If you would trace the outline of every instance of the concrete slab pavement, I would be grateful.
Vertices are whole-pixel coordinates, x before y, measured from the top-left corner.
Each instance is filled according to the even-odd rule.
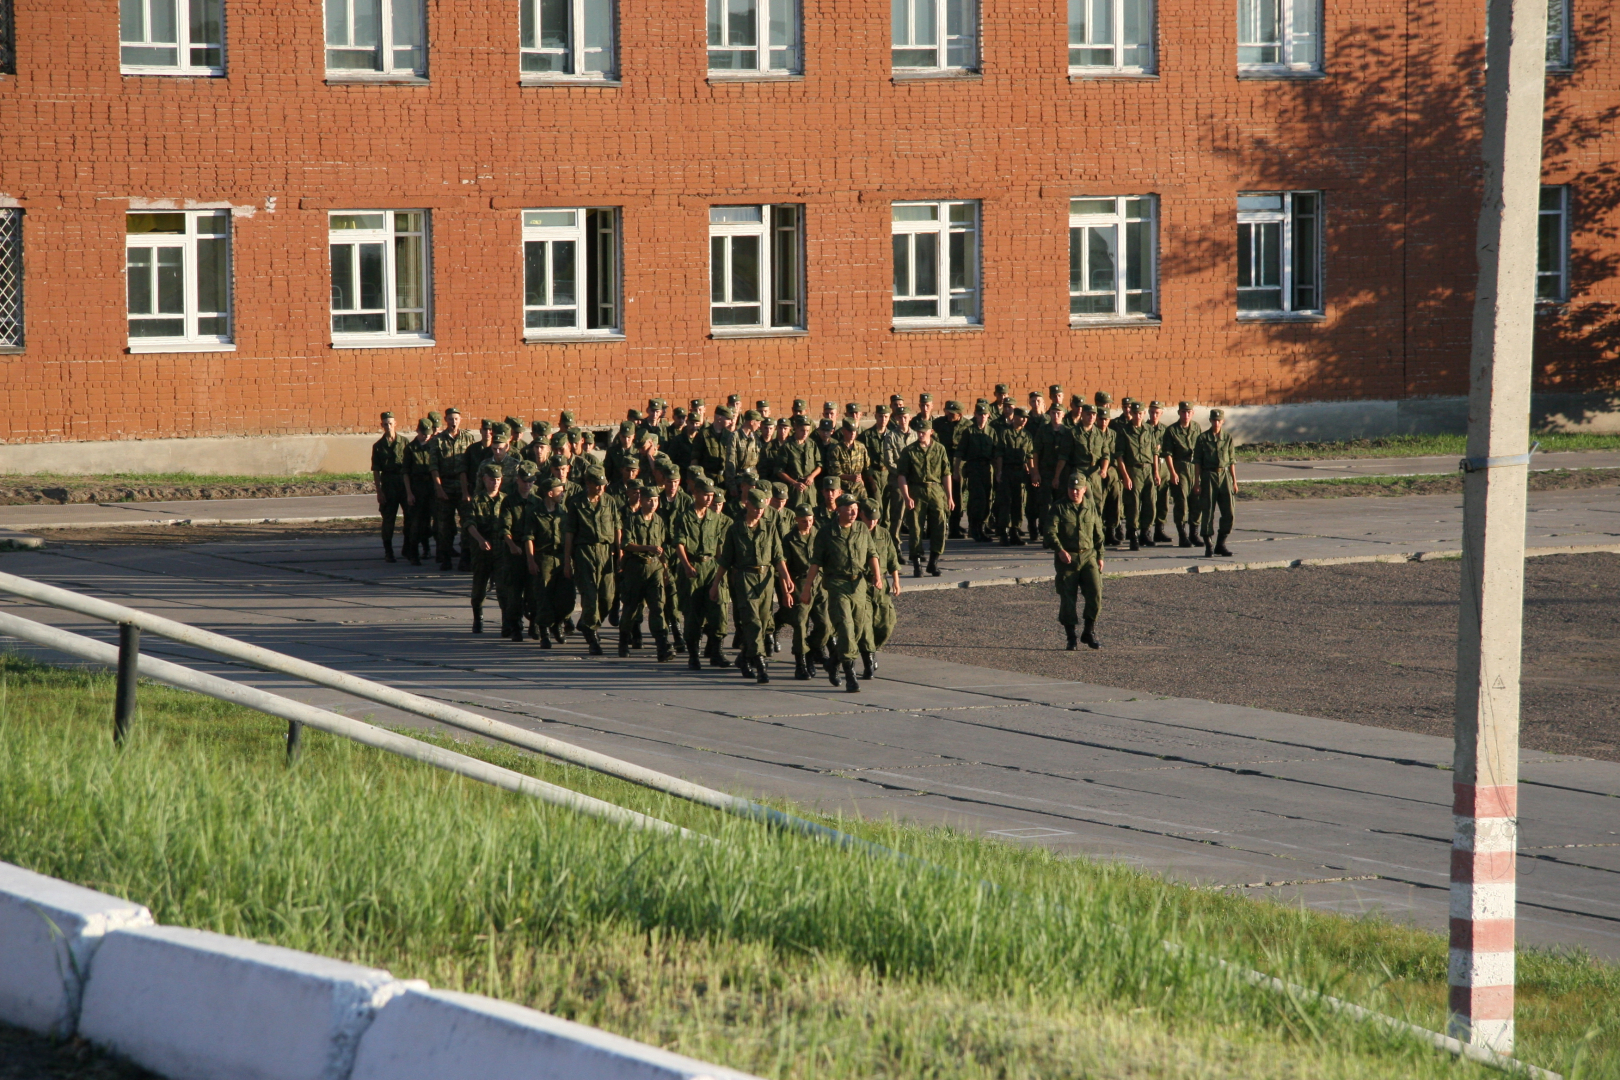
[[[1119,860],[1190,883],[1352,913],[1376,911],[1439,931],[1447,925],[1450,805],[1449,740],[1208,702],[1155,697],[1108,687],[1108,653],[1098,654],[1095,682],[1071,683],[900,655],[884,659],[881,676],[858,695],[783,677],[762,688],[728,670],[697,673],[649,659],[588,658],[577,642],[552,650],[466,634],[466,578],[380,563],[365,537],[96,550],[52,548],[3,556],[4,569],[143,608],[444,700],[716,787],[799,801],[826,811],[944,824],[1071,853]],[[1522,766],[1519,930],[1528,944],[1586,946],[1599,955],[1620,959],[1620,764],[1525,751]],[[320,705],[394,724],[422,723],[378,706],[237,667],[148,636],[152,652]],[[111,637],[112,630],[61,612],[5,603],[10,611]]]
[[[1303,480],[1456,474],[1458,470],[1460,454],[1411,457],[1326,459],[1287,461],[1243,462],[1238,469],[1240,483],[1259,483],[1286,480]],[[1582,451],[1576,452],[1537,453],[1532,459],[1531,471],[1573,470],[1599,468],[1620,468],[1620,451]]]

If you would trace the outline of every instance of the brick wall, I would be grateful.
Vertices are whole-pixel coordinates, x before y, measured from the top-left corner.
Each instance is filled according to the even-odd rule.
[[[1465,391],[1478,189],[1475,142],[1483,11],[1477,3],[1326,0],[1326,78],[1302,81],[1238,80],[1232,4],[1162,0],[1157,79],[1068,79],[1063,0],[983,0],[981,79],[892,81],[889,70],[889,5],[878,0],[803,0],[806,74],[802,81],[712,84],[706,79],[702,0],[620,0],[622,87],[519,87],[515,1],[429,0],[429,85],[327,85],[319,4],[227,0],[227,78],[120,77],[116,0],[16,0],[17,76],[0,78],[0,192],[26,207],[27,351],[0,357],[0,438],[10,442],[369,430],[380,407],[413,416],[454,403],[473,415],[551,416],[566,406],[595,423],[653,395],[878,400],[894,388],[973,398],[998,382],[1238,404],[1455,394]],[[1576,0],[1576,72],[1550,76],[1547,180],[1577,185],[1575,302],[1543,318],[1540,385],[1549,390],[1620,390],[1620,297],[1619,69],[1608,12],[1592,0]],[[131,355],[126,351],[122,216],[130,198],[227,201],[234,206],[235,353]],[[433,232],[434,348],[335,351],[328,342],[327,209],[430,208]],[[522,342],[520,206],[622,205],[625,342],[574,344]],[[716,340],[708,336],[707,205],[775,200],[805,203],[808,337]],[[927,196],[983,199],[983,329],[899,334],[890,329],[889,201]],[[1067,317],[1067,198],[1140,192],[1160,196],[1161,326],[1071,329]],[[1325,191],[1327,318],[1318,324],[1238,323],[1235,318],[1235,192],[1276,187]]]

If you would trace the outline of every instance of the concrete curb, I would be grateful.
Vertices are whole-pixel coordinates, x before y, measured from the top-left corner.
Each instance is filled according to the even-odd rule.
[[[205,931],[154,925],[146,907],[0,862],[0,1021],[61,1038],[78,1035],[170,1080],[348,1080],[365,1077],[497,1080],[542,1077],[614,1080],[753,1080],[748,1076],[506,1002],[404,982],[381,970]]]
[[[44,542],[41,538],[24,533],[6,529],[0,529],[0,551],[7,550],[26,550],[37,549],[43,546]]]
[[[171,526],[211,526],[234,525],[292,525],[325,523],[329,522],[379,520],[379,513],[316,516],[249,518],[158,518],[95,522],[71,521],[49,521],[29,524],[27,528],[33,530],[128,528],[141,528]],[[15,536],[35,542],[25,546],[38,547],[43,542],[26,534],[0,531],[0,540],[7,536]]]

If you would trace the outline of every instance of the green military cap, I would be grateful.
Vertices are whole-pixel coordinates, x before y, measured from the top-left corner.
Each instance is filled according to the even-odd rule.
[[[736,393],[732,393],[727,396],[727,404],[730,406],[735,407],[740,404],[741,399],[739,394]]]
[[[677,406],[672,411],[672,415],[677,423],[683,421],[687,414],[686,410]]]
[[[1081,413],[1096,413],[1096,407],[1090,403],[1082,402],[1080,406]]]
[[[489,430],[492,426],[492,421],[488,418],[482,418],[480,426],[482,430]]]
[[[769,408],[769,403],[767,399],[758,399],[757,398],[755,408],[762,411]]]
[[[807,402],[803,399],[794,399],[793,404],[793,408],[802,410],[807,407]]]
[[[855,415],[859,413],[860,409],[858,403],[852,402],[848,402],[845,406],[845,411],[846,415]]]
[[[785,482],[776,481],[771,483],[772,497],[785,499],[789,496],[788,486]]]
[[[498,446],[507,444],[510,437],[503,424],[496,423],[492,438],[493,444]]]
[[[675,465],[673,461],[667,454],[659,453],[653,457],[653,465],[662,472],[667,475],[672,474],[675,470]]]
[[[1099,391],[1094,394],[1094,403],[1100,407],[1111,404],[1113,400],[1112,396],[1107,392],[1103,391]]]
[[[625,460],[621,467],[626,470],[639,471],[641,467],[640,459],[636,457],[632,457]]]
[[[965,411],[960,401],[954,400],[946,401],[945,410],[948,412],[955,412],[960,413]]]
[[[1013,418],[1027,418],[1029,414],[1025,408],[1021,407],[1014,407],[1012,411]]]
[[[743,417],[744,420],[762,421],[763,417],[761,413],[753,409],[749,409],[744,412]]]
[[[539,476],[539,467],[533,462],[525,461],[518,466],[517,472],[520,478],[531,481],[531,482]]]
[[[587,468],[583,476],[583,481],[588,484],[606,484],[606,475],[597,467],[593,465]]]
[[[391,411],[383,411],[380,418],[383,421],[389,421],[395,419],[394,413]]]
[[[1071,407],[1078,408],[1084,405],[1084,400],[1082,396],[1078,394],[1071,395],[1069,403]]]
[[[789,426],[790,422],[789,418],[785,417],[781,417],[776,419],[776,427],[779,429],[785,428]],[[767,427],[769,423],[767,420]]]
[[[1211,421],[1224,419],[1224,410],[1220,408],[1215,408],[1210,410],[1208,416]]]
[[[737,479],[749,482],[757,482],[759,478],[758,470],[751,466],[745,468],[737,473]]]
[[[844,430],[855,431],[859,429],[857,425],[852,419],[846,418],[840,423],[840,428]]]
[[[699,493],[708,493],[712,494],[716,492],[716,486],[713,480],[700,473],[692,479],[692,483]]]
[[[431,431],[433,426],[427,418],[422,418],[417,421],[417,431]]]
[[[753,488],[747,494],[746,499],[750,506],[758,508],[762,508],[768,505],[769,497],[761,488]]]
[[[559,430],[550,435],[550,441],[553,448],[557,449],[566,445],[568,441],[567,432]]]
[[[571,425],[574,420],[574,413],[569,410],[565,410],[560,413],[559,419],[561,424],[565,425]]]
[[[878,506],[875,502],[868,498],[860,498],[858,501],[859,513],[864,516],[874,518],[879,516]]]
[[[665,400],[660,398],[654,398],[649,401],[649,409],[661,409],[667,407],[667,404]]]
[[[999,396],[1005,396],[1008,392],[1008,384],[1000,383],[994,385],[994,393]]]
[[[627,433],[634,430],[634,424],[629,420],[625,420],[620,423],[618,430],[621,433]]]
[[[1048,388],[1048,394],[1054,400],[1060,400],[1062,396],[1064,388],[1061,384],[1050,384]]]
[[[655,482],[651,481],[645,481],[636,486],[644,496],[658,497],[661,493],[661,486]]]
[[[434,427],[442,426],[443,420],[441,414],[435,411],[428,411],[427,418]],[[455,412],[453,408],[450,412]]]
[[[566,484],[562,477],[552,474],[543,483],[544,490],[548,492],[565,488]]]
[[[801,426],[805,426],[810,423],[809,418],[801,414],[796,414],[790,418],[791,425],[796,427]]]
[[[640,410],[632,408],[627,411],[627,421],[632,423],[639,422],[645,418]]]
[[[705,400],[702,398],[694,398],[690,400],[689,404],[692,409],[697,409],[705,406]]]
[[[1156,399],[1149,402],[1149,408],[1154,408],[1161,409],[1165,408],[1165,403]]]
[[[818,483],[821,489],[825,491],[834,490],[841,490],[841,478],[836,475],[825,475],[820,477]]]
[[[883,404],[874,405],[874,415],[881,415],[886,416],[890,411],[889,407]]]
[[[795,517],[815,517],[816,509],[812,504],[807,502],[796,507],[793,512]]]
[[[920,394],[918,399],[920,403],[932,403],[932,394],[924,392]]]
[[[505,418],[505,422],[509,428],[515,433],[520,433],[524,426],[523,419],[510,415]]]
[[[839,507],[853,505],[858,507],[860,502],[859,498],[855,495],[851,493],[844,493],[838,497],[835,504]]]
[[[1194,407],[1190,401],[1183,400],[1178,403],[1178,410],[1192,411]]]
[[[836,410],[836,402],[830,401],[824,401],[823,406],[824,410]]]
[[[989,409],[989,404],[986,400],[981,398],[976,402],[974,410],[975,414],[982,413],[988,414]]]
[[[686,473],[688,477],[694,478],[698,478],[706,476],[706,471],[699,465],[693,464],[686,467]]]
[[[730,418],[734,415],[732,409],[724,405],[715,407],[714,414],[716,418]]]
[[[490,477],[501,478],[504,473],[500,464],[492,461],[483,463],[479,471],[480,477]]]
[[[832,421],[829,419],[823,418],[817,426],[819,431],[827,432],[831,432],[834,426]]]
[[[1134,403],[1134,399],[1127,395],[1120,400],[1120,408],[1128,408]]]
[[[444,416],[447,418],[452,415],[460,416],[461,414],[460,410],[455,407],[450,407],[445,410]],[[429,413],[430,417],[435,414]]]
[[[910,426],[913,431],[920,432],[931,429],[925,418],[919,415],[911,419]]]
[[[1070,490],[1084,489],[1086,487],[1083,476],[1080,472],[1076,471],[1068,478],[1067,487]]]

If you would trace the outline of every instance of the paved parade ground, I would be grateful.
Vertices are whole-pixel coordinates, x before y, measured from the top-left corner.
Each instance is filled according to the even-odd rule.
[[[727,789],[792,799],[826,811],[946,824],[1070,852],[1121,860],[1187,881],[1345,912],[1379,911],[1441,931],[1447,922],[1451,742],[1432,735],[1122,688],[1125,656],[1081,652],[1077,662],[1012,672],[974,665],[971,651],[918,648],[885,654],[880,677],[853,696],[820,681],[794,682],[785,663],[766,687],[724,671],[654,663],[649,649],[627,660],[587,657],[577,638],[554,650],[468,634],[467,576],[383,562],[370,535],[338,532],[183,545],[63,544],[0,556],[0,569],[91,593],[478,710],[638,762]],[[1519,933],[1526,944],[1583,946],[1604,957],[1620,956],[1620,763],[1527,749],[1523,756]],[[1456,498],[1342,499],[1244,507],[1239,563],[1455,547]],[[1533,495],[1530,544],[1620,547],[1620,496],[1609,489]],[[384,723],[415,724],[412,718],[270,675],[234,668],[149,636],[152,652]],[[983,581],[1050,572],[1040,550],[956,544],[950,573]],[[1190,562],[1178,548],[1109,557],[1109,568],[1168,568]],[[61,625],[87,625],[75,616],[4,601],[4,608]],[[897,647],[915,638],[927,616],[903,602]],[[1059,638],[1052,612],[1037,604],[1020,608],[1027,623]],[[960,597],[1030,596],[1056,607],[1049,593],[1014,587],[961,593]],[[1257,645],[1242,639],[1229,648],[1252,663]],[[1208,650],[1196,662],[1219,671],[1224,653]],[[1313,570],[1252,570],[1280,581]],[[1204,580],[1152,579],[1166,587],[1198,587]],[[1375,678],[1358,691],[1376,698],[1384,689]]]

